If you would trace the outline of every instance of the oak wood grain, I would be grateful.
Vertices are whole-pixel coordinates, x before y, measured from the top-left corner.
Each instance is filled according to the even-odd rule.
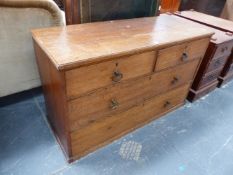
[[[103,120],[100,120],[93,123],[84,128],[71,133],[72,147],[72,151],[75,155],[79,157],[84,155],[93,150],[113,140],[119,138],[123,134],[125,134],[144,124],[149,122],[157,118],[160,114],[164,114],[173,110],[179,106],[183,104],[187,94],[187,89],[188,91],[190,85],[188,84],[183,86],[182,86],[171,91],[146,101],[142,104],[136,106],[126,111],[119,114],[113,115],[108,117]]]
[[[71,131],[81,128],[87,125],[96,121],[97,119],[102,118],[108,115],[116,114],[144,101],[144,100],[156,95],[167,92],[177,87],[192,81],[200,60],[196,58],[196,60],[191,61],[173,68],[163,71],[144,77],[110,86],[103,89],[98,90],[92,93],[82,97],[73,100],[68,103],[69,112],[70,128]],[[116,100],[118,104],[114,109],[112,106],[112,100]],[[160,84],[158,87],[158,83]]]
[[[201,27],[197,24],[174,16],[164,14],[157,17],[138,18],[136,19],[121,20],[105,22],[99,22],[87,24],[75,25],[64,27],[57,27],[46,29],[36,29],[32,31],[33,37],[47,54],[58,70],[69,69],[106,60],[115,57],[126,56],[144,51],[154,50],[156,48],[162,48],[169,45],[173,45],[187,41],[205,37],[209,37],[213,34],[212,30]],[[185,28],[184,26],[190,26]]]
[[[155,51],[148,52],[139,54],[127,57],[124,57],[88,66],[70,70],[65,73],[66,78],[67,90],[67,98],[73,98],[79,96],[87,92],[109,85],[113,84],[133,78],[140,76],[146,75],[152,73],[154,68],[156,56]],[[122,76],[115,80],[114,77],[118,76]],[[120,75],[115,75],[115,73],[122,74]]]
[[[158,52],[155,70],[157,71],[168,68],[168,67],[175,66],[194,59],[200,58],[204,55],[209,42],[209,39],[207,38],[204,39],[195,41],[188,43],[177,45],[163,49],[159,50]]]
[[[34,48],[35,50],[37,63],[39,67],[39,71],[41,79],[43,86],[43,92],[44,94],[46,107],[48,115],[48,119],[51,125],[57,139],[67,159],[72,155],[70,147],[70,136],[68,130],[69,132],[69,124],[67,116],[67,106],[66,97],[64,89],[65,89],[64,72],[59,72],[55,67],[50,61],[50,60],[43,50],[35,43],[34,44]]]
[[[39,29],[33,31],[33,38],[35,42],[35,49],[42,82],[48,111],[48,117],[56,135],[69,160],[72,161],[104,145],[136,128],[137,128],[184,104],[188,91],[202,59],[209,40],[213,33],[210,29],[203,29],[200,25],[176,16],[168,15],[162,15],[161,17],[155,18],[146,18],[80,25],[76,25],[60,28]],[[155,69],[158,62],[157,53],[162,49],[176,47],[176,45],[187,45],[186,51],[192,58],[180,63],[173,61],[160,70]],[[175,53],[168,56],[172,60],[178,58]],[[162,63],[166,58],[159,58]],[[184,28],[184,25],[190,26],[190,28]]]

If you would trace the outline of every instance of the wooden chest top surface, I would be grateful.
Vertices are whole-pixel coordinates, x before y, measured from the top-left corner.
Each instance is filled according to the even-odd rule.
[[[208,26],[202,24],[195,21],[193,21],[189,20],[193,18],[188,19],[184,18],[182,19],[185,20],[188,24],[188,21],[192,23],[197,23],[195,24],[200,25],[200,27],[208,29],[213,31],[214,33],[214,35],[212,37],[213,40],[210,41],[215,44],[220,44],[225,42],[232,41],[233,39],[233,35],[228,34],[225,32],[215,28]],[[186,17],[182,15],[182,11],[181,13],[177,15],[180,17]],[[204,20],[203,16],[201,20],[200,18],[199,21],[202,21],[203,18]],[[190,12],[192,12],[191,10]]]
[[[34,39],[46,53],[58,70],[62,70],[74,68],[108,59],[112,57],[119,57],[153,49],[166,47],[166,46],[194,39],[192,40],[213,35],[213,30],[203,27],[199,24],[187,20],[171,15],[164,14],[157,17],[152,17],[123,20],[103,22],[100,22],[62,27],[58,27],[43,29],[36,29],[32,31],[33,37]]]
[[[177,14],[182,16],[188,18],[198,21],[202,22],[209,25],[214,26],[217,28],[233,32],[233,22],[228,20],[227,20],[217,17],[209,15],[195,11],[189,10],[191,11],[186,11],[178,12]]]

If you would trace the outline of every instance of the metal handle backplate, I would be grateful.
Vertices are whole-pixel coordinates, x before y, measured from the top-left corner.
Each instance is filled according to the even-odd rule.
[[[184,52],[181,57],[182,62],[183,61],[187,61],[188,59],[188,54],[185,52]]]
[[[171,102],[167,101],[164,103],[164,108],[167,108],[171,106]]]
[[[119,71],[114,71],[113,74],[112,79],[114,82],[118,82],[123,78],[123,74]]]
[[[173,84],[173,85],[179,82],[179,78],[177,77],[173,77],[173,81],[172,79],[171,84]]]
[[[113,110],[118,108],[119,107],[119,103],[116,99],[112,99],[111,101],[110,108],[113,109]]]

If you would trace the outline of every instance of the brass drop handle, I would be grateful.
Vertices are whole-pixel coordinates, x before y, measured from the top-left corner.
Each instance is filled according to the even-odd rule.
[[[116,99],[112,99],[111,102],[110,108],[113,109],[113,110],[118,108],[119,107],[119,103]]]
[[[119,82],[123,77],[123,75],[120,71],[116,70],[118,71],[114,71],[113,73],[112,80],[115,82]]]
[[[171,102],[167,101],[164,103],[164,108],[167,108],[171,106]]]
[[[185,52],[184,52],[181,57],[182,62],[183,61],[187,61],[188,59],[188,54]]]
[[[179,78],[177,77],[173,77],[173,81],[172,79],[171,84],[173,84],[173,85],[179,82]]]

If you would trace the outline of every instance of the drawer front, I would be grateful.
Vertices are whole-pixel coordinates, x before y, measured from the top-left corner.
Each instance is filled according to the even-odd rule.
[[[216,47],[217,47],[215,52],[214,57],[215,58],[226,56],[231,54],[232,49],[233,45],[233,42],[226,42],[228,43],[224,43],[216,45]]]
[[[118,113],[140,103],[145,99],[151,98],[153,96],[166,92],[171,89],[191,81],[198,66],[199,60],[194,60],[194,61],[163,71],[154,74],[143,78],[139,78],[135,80],[117,84],[113,86],[95,91],[94,93],[76,99],[69,102],[68,108],[69,110],[70,130],[74,130],[80,128],[89,124],[100,118],[111,114]]]
[[[84,67],[79,68],[72,70],[66,72],[66,82],[67,94],[68,98],[73,98],[87,92],[109,85],[125,80],[136,77],[151,73],[153,69],[155,61],[155,51],[139,54],[127,57],[124,57],[110,61]]]
[[[135,106],[124,112],[115,115],[109,116],[103,120],[97,121],[91,124],[86,127],[71,133],[71,144],[73,156],[81,156],[89,152],[94,150],[99,147],[110,142],[131,131],[134,129],[144,125],[144,124],[149,122],[163,114],[170,111],[183,104],[187,94],[190,85],[188,84],[183,86],[151,99],[143,102],[142,104]]]
[[[200,40],[199,40],[188,43],[177,45],[167,48],[163,49],[158,51],[157,59],[155,69],[157,71],[180,64],[198,58],[202,58],[204,55],[209,43],[209,38],[204,39]]]
[[[200,86],[201,88],[206,86],[214,81],[218,79],[218,77],[220,74],[222,70],[222,68],[219,69],[213,72],[211,72],[205,75],[202,79],[200,83]]]
[[[215,70],[224,66],[226,62],[229,57],[230,56],[223,56],[225,57],[216,58],[218,59],[213,59],[210,63],[207,69],[207,73],[210,72],[214,71]]]
[[[231,64],[231,65],[228,72],[229,72],[229,74],[233,73],[233,64]]]

